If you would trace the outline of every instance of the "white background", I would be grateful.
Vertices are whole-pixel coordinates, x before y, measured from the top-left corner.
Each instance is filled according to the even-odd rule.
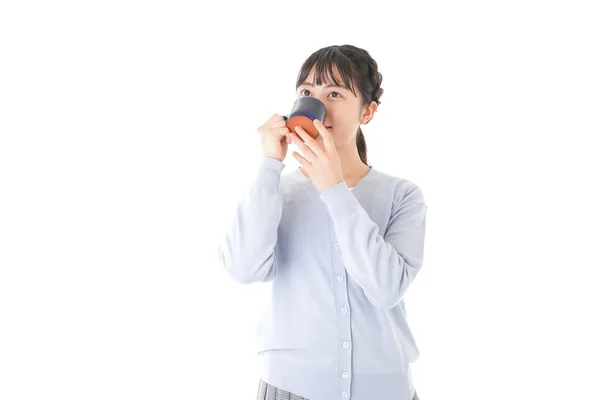
[[[216,248],[238,201],[253,179],[261,156],[256,128],[273,113],[287,114],[295,97],[295,80],[301,64],[314,50],[334,44],[351,44],[367,49],[379,64],[385,90],[376,118],[364,128],[370,164],[381,171],[413,180],[424,190],[428,207],[425,263],[406,297],[408,316],[422,356],[413,366],[415,384],[421,399],[599,399],[600,345],[597,247],[599,243],[598,147],[600,99],[599,15],[590,1],[320,2],[240,2],[122,1],[1,2],[0,9],[0,399],[255,399],[259,376],[253,337],[266,284],[242,286],[232,282],[217,263]],[[289,150],[284,173],[298,165]]]

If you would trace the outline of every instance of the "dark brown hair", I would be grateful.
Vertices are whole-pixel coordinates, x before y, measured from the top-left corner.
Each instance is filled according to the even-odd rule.
[[[344,45],[334,45],[322,48],[316,51],[305,60],[299,72],[296,84],[296,90],[305,81],[314,65],[316,85],[321,85],[324,81],[331,82],[349,89],[356,95],[355,84],[358,89],[362,102],[361,107],[368,106],[373,100],[379,105],[383,89],[381,88],[382,76],[375,61],[366,50],[348,44]],[[356,137],[356,141],[358,152],[363,163],[369,165],[367,159],[367,147],[362,130],[359,126]],[[332,65],[336,66],[343,83],[338,82],[335,78]]]

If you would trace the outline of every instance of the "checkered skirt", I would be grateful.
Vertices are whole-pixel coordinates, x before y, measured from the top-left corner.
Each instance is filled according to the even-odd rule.
[[[260,379],[258,391],[256,400],[310,400],[303,397],[276,387]],[[419,400],[416,390],[412,400]]]

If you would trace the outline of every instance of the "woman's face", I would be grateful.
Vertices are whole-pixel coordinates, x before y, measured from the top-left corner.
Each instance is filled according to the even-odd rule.
[[[333,138],[337,148],[339,149],[347,145],[356,146],[356,133],[360,125],[365,118],[361,118],[363,113],[361,105],[361,99],[352,93],[351,89],[341,86],[334,86],[334,82],[327,77],[323,77],[324,83],[318,86],[313,86],[314,76],[314,66],[305,80],[298,88],[296,93],[299,97],[310,96],[318,99],[325,104],[327,111],[327,117],[323,124],[330,129],[328,129]],[[337,81],[343,84],[341,77],[338,72],[337,67],[333,64],[333,70]],[[355,90],[360,97],[360,95],[355,85]]]

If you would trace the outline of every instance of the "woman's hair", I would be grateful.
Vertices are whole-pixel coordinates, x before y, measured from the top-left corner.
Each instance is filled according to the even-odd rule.
[[[375,61],[366,50],[350,45],[334,45],[318,49],[306,59],[301,68],[296,83],[296,90],[306,79],[314,65],[316,85],[321,85],[324,80],[323,77],[328,75],[331,80],[337,85],[346,86],[356,95],[355,84],[360,94],[361,102],[361,107],[368,106],[373,100],[379,105],[383,89],[381,88],[382,76]],[[359,126],[356,137],[357,148],[362,162],[367,165],[367,147],[362,130]],[[332,65],[336,66],[343,81],[343,85],[335,79]]]

